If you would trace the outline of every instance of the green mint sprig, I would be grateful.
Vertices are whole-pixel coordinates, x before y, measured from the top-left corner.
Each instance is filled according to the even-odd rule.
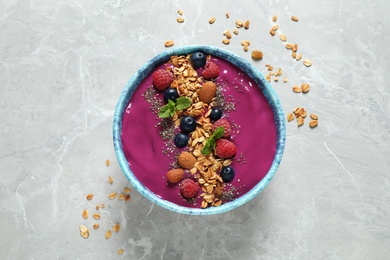
[[[159,118],[166,118],[174,116],[175,112],[176,111],[183,110],[191,106],[192,103],[190,99],[185,97],[180,97],[176,99],[176,102],[171,101],[173,100],[168,100],[168,103],[160,108],[159,112],[158,113]]]
[[[221,138],[224,134],[224,128],[222,127],[217,127],[214,132],[206,142],[206,143],[201,152],[204,155],[208,155],[211,151],[215,149],[216,143],[217,140]]]

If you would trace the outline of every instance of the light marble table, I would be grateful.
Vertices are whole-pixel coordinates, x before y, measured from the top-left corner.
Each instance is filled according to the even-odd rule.
[[[294,259],[389,259],[390,247],[390,92],[386,76],[390,69],[390,2],[382,0],[327,1],[285,0],[253,1],[162,1],[110,0],[59,1],[0,1],[0,170],[0,259]],[[271,83],[280,99],[286,114],[298,105],[319,116],[319,127],[309,129],[308,120],[299,129],[294,121],[287,124],[287,142],[282,162],[275,176],[263,192],[250,202],[228,213],[209,216],[191,216],[174,213],[153,204],[132,189],[130,201],[108,200],[108,194],[130,186],[117,163],[112,140],[112,123],[115,106],[123,87],[141,65],[165,49],[164,40],[173,39],[176,46],[202,44],[219,46],[238,54],[254,64],[262,73],[267,74],[267,63],[284,70],[279,82]],[[308,68],[293,60],[278,35],[285,34],[290,42],[299,44],[299,52],[314,65]],[[222,43],[224,29],[234,30],[236,19],[251,20],[250,28],[233,35],[229,46]],[[254,62],[240,44],[241,40],[251,40],[250,50],[260,49],[265,53],[262,61]],[[81,213],[85,207],[93,214],[96,204],[105,204],[100,221],[82,219]],[[101,223],[98,230],[91,230],[88,240],[79,235],[79,225],[84,224],[91,228],[93,223]],[[292,93],[292,86],[308,82],[312,89],[307,95]],[[121,230],[106,241],[103,234],[115,223],[121,223]],[[269,35],[273,15],[277,15],[279,28],[274,38]],[[178,8],[183,10],[184,24],[176,23]],[[84,198],[89,192],[95,195],[91,202]],[[210,26],[208,19],[216,16],[216,22]],[[114,182],[111,186],[106,180],[113,175]],[[299,18],[298,22],[291,21],[292,14]],[[287,83],[281,82],[285,75],[289,78]],[[226,20],[225,12],[230,12],[230,18]],[[117,255],[122,247],[124,255]],[[106,167],[107,158],[112,164]]]

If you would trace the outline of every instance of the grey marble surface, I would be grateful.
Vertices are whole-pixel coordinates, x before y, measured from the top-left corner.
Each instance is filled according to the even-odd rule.
[[[266,1],[173,1],[101,0],[67,1],[21,0],[17,1],[0,1],[0,170],[0,259],[389,259],[390,245],[390,116],[390,92],[386,76],[389,70],[390,1],[345,1],[272,0]],[[250,202],[231,212],[210,216],[190,216],[173,213],[153,204],[133,190],[129,202],[108,199],[108,194],[130,186],[116,161],[112,139],[112,120],[116,103],[123,88],[133,73],[144,63],[165,49],[163,42],[172,38],[176,45],[203,44],[223,47],[247,59],[266,75],[266,63],[282,70],[289,82],[271,82],[286,113],[299,106],[319,115],[319,127],[310,130],[307,122],[299,129],[294,121],[287,124],[287,142],[282,162],[275,176],[263,192]],[[299,44],[299,52],[314,65],[308,68],[293,60],[277,36],[284,33],[290,42]],[[234,30],[236,19],[251,20],[249,30],[240,29],[229,45],[222,45],[224,29]],[[254,62],[240,44],[241,40],[251,40],[250,50],[260,49],[265,53],[262,61]],[[100,210],[101,220],[82,219],[81,213],[85,207],[93,214],[96,205],[102,203],[107,206]],[[100,229],[91,231],[88,240],[79,235],[79,224],[91,226],[100,222]],[[292,93],[292,86],[307,82],[313,87],[307,95]],[[121,223],[121,230],[106,241],[103,234],[115,223]],[[274,38],[269,35],[273,14],[278,16],[279,33]],[[176,22],[178,8],[184,10],[185,23]],[[84,198],[89,192],[95,195],[91,202]],[[292,14],[300,19],[296,24],[290,20]],[[214,15],[217,21],[211,25],[207,21]],[[111,186],[106,180],[113,175],[114,182]],[[116,252],[121,248],[125,250],[122,256]],[[225,18],[225,12],[230,12],[230,19]],[[105,163],[107,159],[112,162],[108,168]]]

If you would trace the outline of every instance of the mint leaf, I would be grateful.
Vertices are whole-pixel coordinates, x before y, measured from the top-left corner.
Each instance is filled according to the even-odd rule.
[[[161,107],[158,113],[159,118],[165,118],[172,117],[175,113],[175,103],[173,101],[169,100],[168,99],[168,104],[165,105]]]
[[[216,140],[220,139],[223,136],[224,132],[224,128],[222,127],[218,127],[206,142],[206,143],[201,152],[204,155],[208,155],[211,151],[215,149],[216,144]]]
[[[218,129],[217,127],[212,135],[212,137],[216,140],[220,139],[224,134],[224,128],[222,127],[218,127]]]
[[[206,142],[206,143],[201,152],[203,155],[207,155],[213,150],[211,149],[215,149],[215,140],[213,138],[209,138]]]
[[[191,102],[192,103],[190,99],[185,97],[180,97],[176,99],[176,110],[182,110],[187,108],[191,106]]]

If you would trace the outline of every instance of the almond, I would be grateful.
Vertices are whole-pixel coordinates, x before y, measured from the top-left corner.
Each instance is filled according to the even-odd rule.
[[[180,182],[183,178],[184,172],[184,170],[180,168],[176,169],[173,169],[167,172],[167,178],[170,183],[176,183]]]
[[[203,87],[201,89],[199,93],[199,97],[202,102],[206,103],[210,103],[215,96],[216,94],[216,85],[215,83],[211,81],[208,81],[203,83]]]
[[[197,161],[197,160],[191,153],[184,151],[178,156],[178,163],[182,168],[187,169],[192,169]]]

